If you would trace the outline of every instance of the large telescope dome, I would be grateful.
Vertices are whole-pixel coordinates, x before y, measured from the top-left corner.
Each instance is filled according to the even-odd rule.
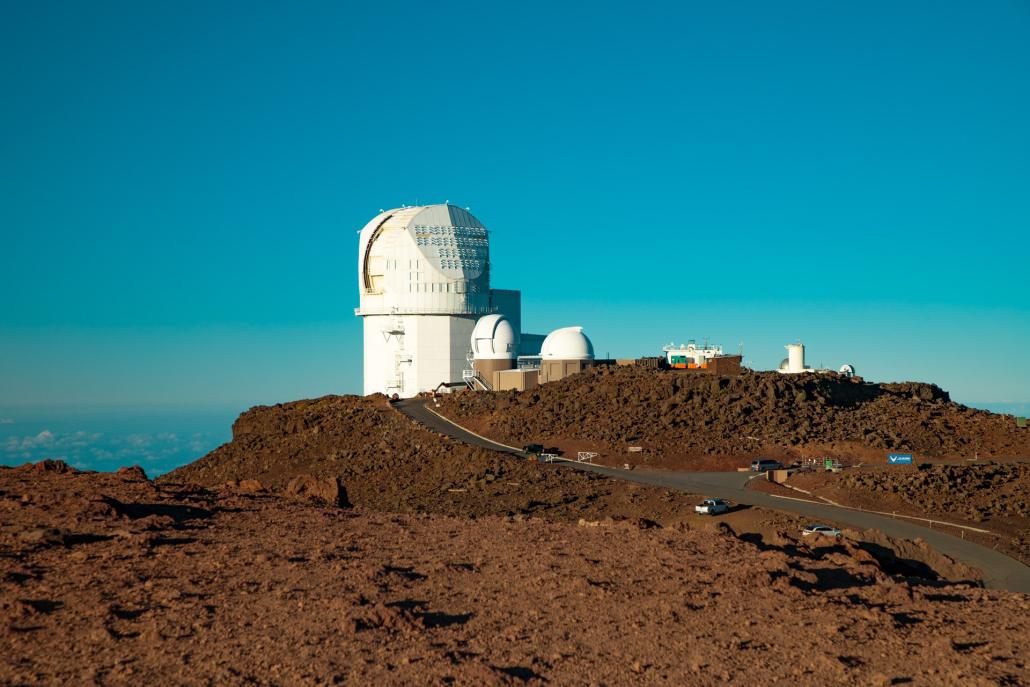
[[[361,303],[356,314],[486,314],[490,312],[489,243],[487,229],[467,211],[455,206],[445,204],[394,209],[381,213],[360,231],[358,272]]]

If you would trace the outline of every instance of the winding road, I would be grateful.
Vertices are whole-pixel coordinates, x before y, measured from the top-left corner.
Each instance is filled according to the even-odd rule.
[[[705,473],[628,471],[568,461],[560,461],[566,466],[625,480],[698,494],[724,498],[739,503],[795,513],[817,520],[835,521],[864,529],[875,528],[892,537],[913,540],[920,537],[932,547],[960,562],[982,570],[986,588],[1026,593],[1030,593],[1030,568],[1003,554],[981,545],[909,522],[879,515],[822,504],[771,495],[745,488],[753,473],[733,472],[709,472]],[[523,458],[529,457],[518,449],[486,439],[440,416],[427,407],[425,399],[406,399],[393,404],[398,410],[419,424],[459,442]]]

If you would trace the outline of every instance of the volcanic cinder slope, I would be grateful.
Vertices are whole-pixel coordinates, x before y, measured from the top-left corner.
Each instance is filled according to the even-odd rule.
[[[159,478],[161,482],[216,486],[230,481],[255,480],[271,491],[284,491],[293,479],[306,475],[318,480],[337,480],[349,503],[374,510],[473,517],[485,515],[542,514],[558,519],[598,518],[612,515],[669,519],[691,512],[696,498],[529,461],[519,460],[479,448],[462,445],[421,428],[394,409],[383,395],[364,396],[333,396],[249,409],[233,425],[233,440],[200,459]]]
[[[746,508],[717,519],[691,515],[694,497],[461,446],[416,426],[392,408],[386,398],[331,397],[251,409],[236,420],[231,443],[153,483],[137,468],[110,474],[81,473],[55,462],[0,470],[0,625],[4,633],[0,684],[189,685],[232,684],[523,685],[798,684],[1025,684],[1030,678],[1025,656],[1030,601],[1026,596],[977,588],[977,574],[918,543],[893,542],[874,532],[850,533],[845,539],[800,539],[791,517]],[[905,403],[955,423],[969,413],[915,385]],[[496,394],[447,401],[451,404],[521,403],[520,396]],[[753,527],[738,537],[722,521]],[[668,377],[629,377],[652,386]],[[726,388],[707,379],[710,394]],[[936,438],[942,446],[966,436]],[[552,394],[545,386],[532,403]]]
[[[317,505],[269,494],[152,483],[138,469],[116,474],[77,473],[54,463],[0,470],[0,621],[3,632],[0,683],[14,685],[468,685],[824,685],[828,684],[1015,685],[1028,681],[1025,640],[1030,628],[1030,600],[1023,595],[897,578],[850,541],[825,540],[779,549],[743,542],[724,529],[640,528],[640,523],[601,521],[596,527],[494,515],[475,519],[377,512]]]
[[[594,522],[611,517],[699,527],[710,520],[693,512],[700,496],[687,494],[527,460],[454,443],[409,421],[381,395],[367,397],[333,396],[249,409],[233,425],[233,440],[203,458],[157,479],[166,484],[184,483],[253,493],[306,494],[335,505],[355,505],[373,511],[479,517],[494,515],[540,515],[552,520]],[[955,581],[979,581],[980,574],[940,558],[932,549],[886,544],[879,537],[855,533],[856,539],[895,573]],[[759,508],[739,506],[718,519],[750,539],[793,547],[807,522],[801,517]]]
[[[623,367],[601,367],[523,392],[456,394],[443,399],[441,413],[484,436],[512,445],[543,442],[568,452],[595,451],[610,464],[641,461],[655,467],[694,470],[735,469],[758,457],[795,459],[805,455],[828,455],[850,460],[885,463],[888,452],[910,452],[917,458],[1030,457],[1030,431],[1018,428],[1013,419],[951,402],[947,393],[934,385],[917,383],[874,384],[834,374],[805,374],[751,373],[727,377]],[[644,448],[641,454],[627,454],[629,445]]]

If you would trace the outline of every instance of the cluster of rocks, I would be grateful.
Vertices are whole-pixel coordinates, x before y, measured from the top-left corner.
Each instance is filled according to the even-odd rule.
[[[888,492],[926,512],[957,515],[965,519],[980,522],[1000,517],[1030,518],[1030,465],[1018,463],[983,465],[963,465],[925,464],[903,471],[886,472],[882,471],[846,473],[841,478],[841,486],[873,492]]]
[[[443,412],[461,423],[471,425],[507,442],[565,441],[623,454],[627,445],[637,445],[669,457],[717,455],[758,456],[777,455],[809,445],[851,447],[866,450],[910,452],[929,457],[942,457],[968,451],[987,455],[1030,450],[1030,432],[1021,431],[1010,420],[951,402],[948,394],[935,385],[916,383],[875,384],[834,374],[783,375],[776,373],[751,373],[733,377],[718,377],[631,368],[600,367],[523,392],[456,394],[443,400]]]
[[[1024,595],[986,590],[944,559],[930,575],[909,563],[924,548],[913,542],[910,553],[875,532],[809,541],[750,541],[712,520],[705,530],[657,526],[645,519],[585,518],[581,526],[533,517],[454,518],[329,508],[302,498],[325,489],[316,478],[291,481],[296,498],[274,495],[249,478],[219,490],[156,484],[129,474],[79,472],[54,468],[0,468],[0,629],[6,642],[0,656],[0,684],[293,685],[340,684],[526,685],[716,684],[757,685],[1025,684],[1029,602]],[[108,504],[91,514],[79,508],[85,502]]]
[[[249,409],[233,425],[233,440],[200,459],[159,478],[159,482],[223,487],[240,494],[275,493],[332,506],[352,505],[379,511],[433,513],[467,517],[490,515],[544,514],[557,519],[572,520],[602,512],[631,515],[641,508],[641,502],[661,499],[669,516],[693,511],[693,497],[676,495],[670,502],[664,489],[638,488],[593,474],[586,475],[533,461],[520,461],[479,448],[462,445],[423,429],[394,409],[386,397],[376,395],[368,397],[333,396]]]

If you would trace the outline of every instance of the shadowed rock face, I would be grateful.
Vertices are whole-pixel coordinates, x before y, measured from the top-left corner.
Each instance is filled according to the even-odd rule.
[[[861,543],[826,541],[811,546],[782,537],[783,548],[741,541],[728,527],[713,525],[710,531],[655,527],[645,519],[602,519],[577,525],[534,518],[485,517],[472,520],[343,509],[267,493],[253,484],[214,489],[151,483],[135,475],[18,468],[0,470],[0,619],[5,644],[0,656],[0,683],[193,685],[250,683],[287,685],[334,684],[567,685],[596,684],[732,684],[754,687],[772,684],[1022,684],[1028,679],[1024,641],[1030,629],[1027,598],[1019,595],[897,577],[882,550],[894,544],[870,534],[874,556]]]
[[[947,393],[935,385],[915,383],[871,384],[833,374],[782,375],[775,372],[716,378],[680,372],[601,367],[523,392],[460,394],[442,400],[442,412],[463,425],[515,446],[532,440],[582,446],[611,455],[625,455],[627,445],[640,445],[657,461],[681,461],[715,456],[736,457],[741,464],[754,457],[798,456],[809,446],[814,451],[835,448],[835,454],[877,455],[882,460],[887,451],[904,451],[931,458],[978,451],[980,455],[1016,455],[1030,452],[1030,432],[1019,430],[1011,419],[952,403]]]

